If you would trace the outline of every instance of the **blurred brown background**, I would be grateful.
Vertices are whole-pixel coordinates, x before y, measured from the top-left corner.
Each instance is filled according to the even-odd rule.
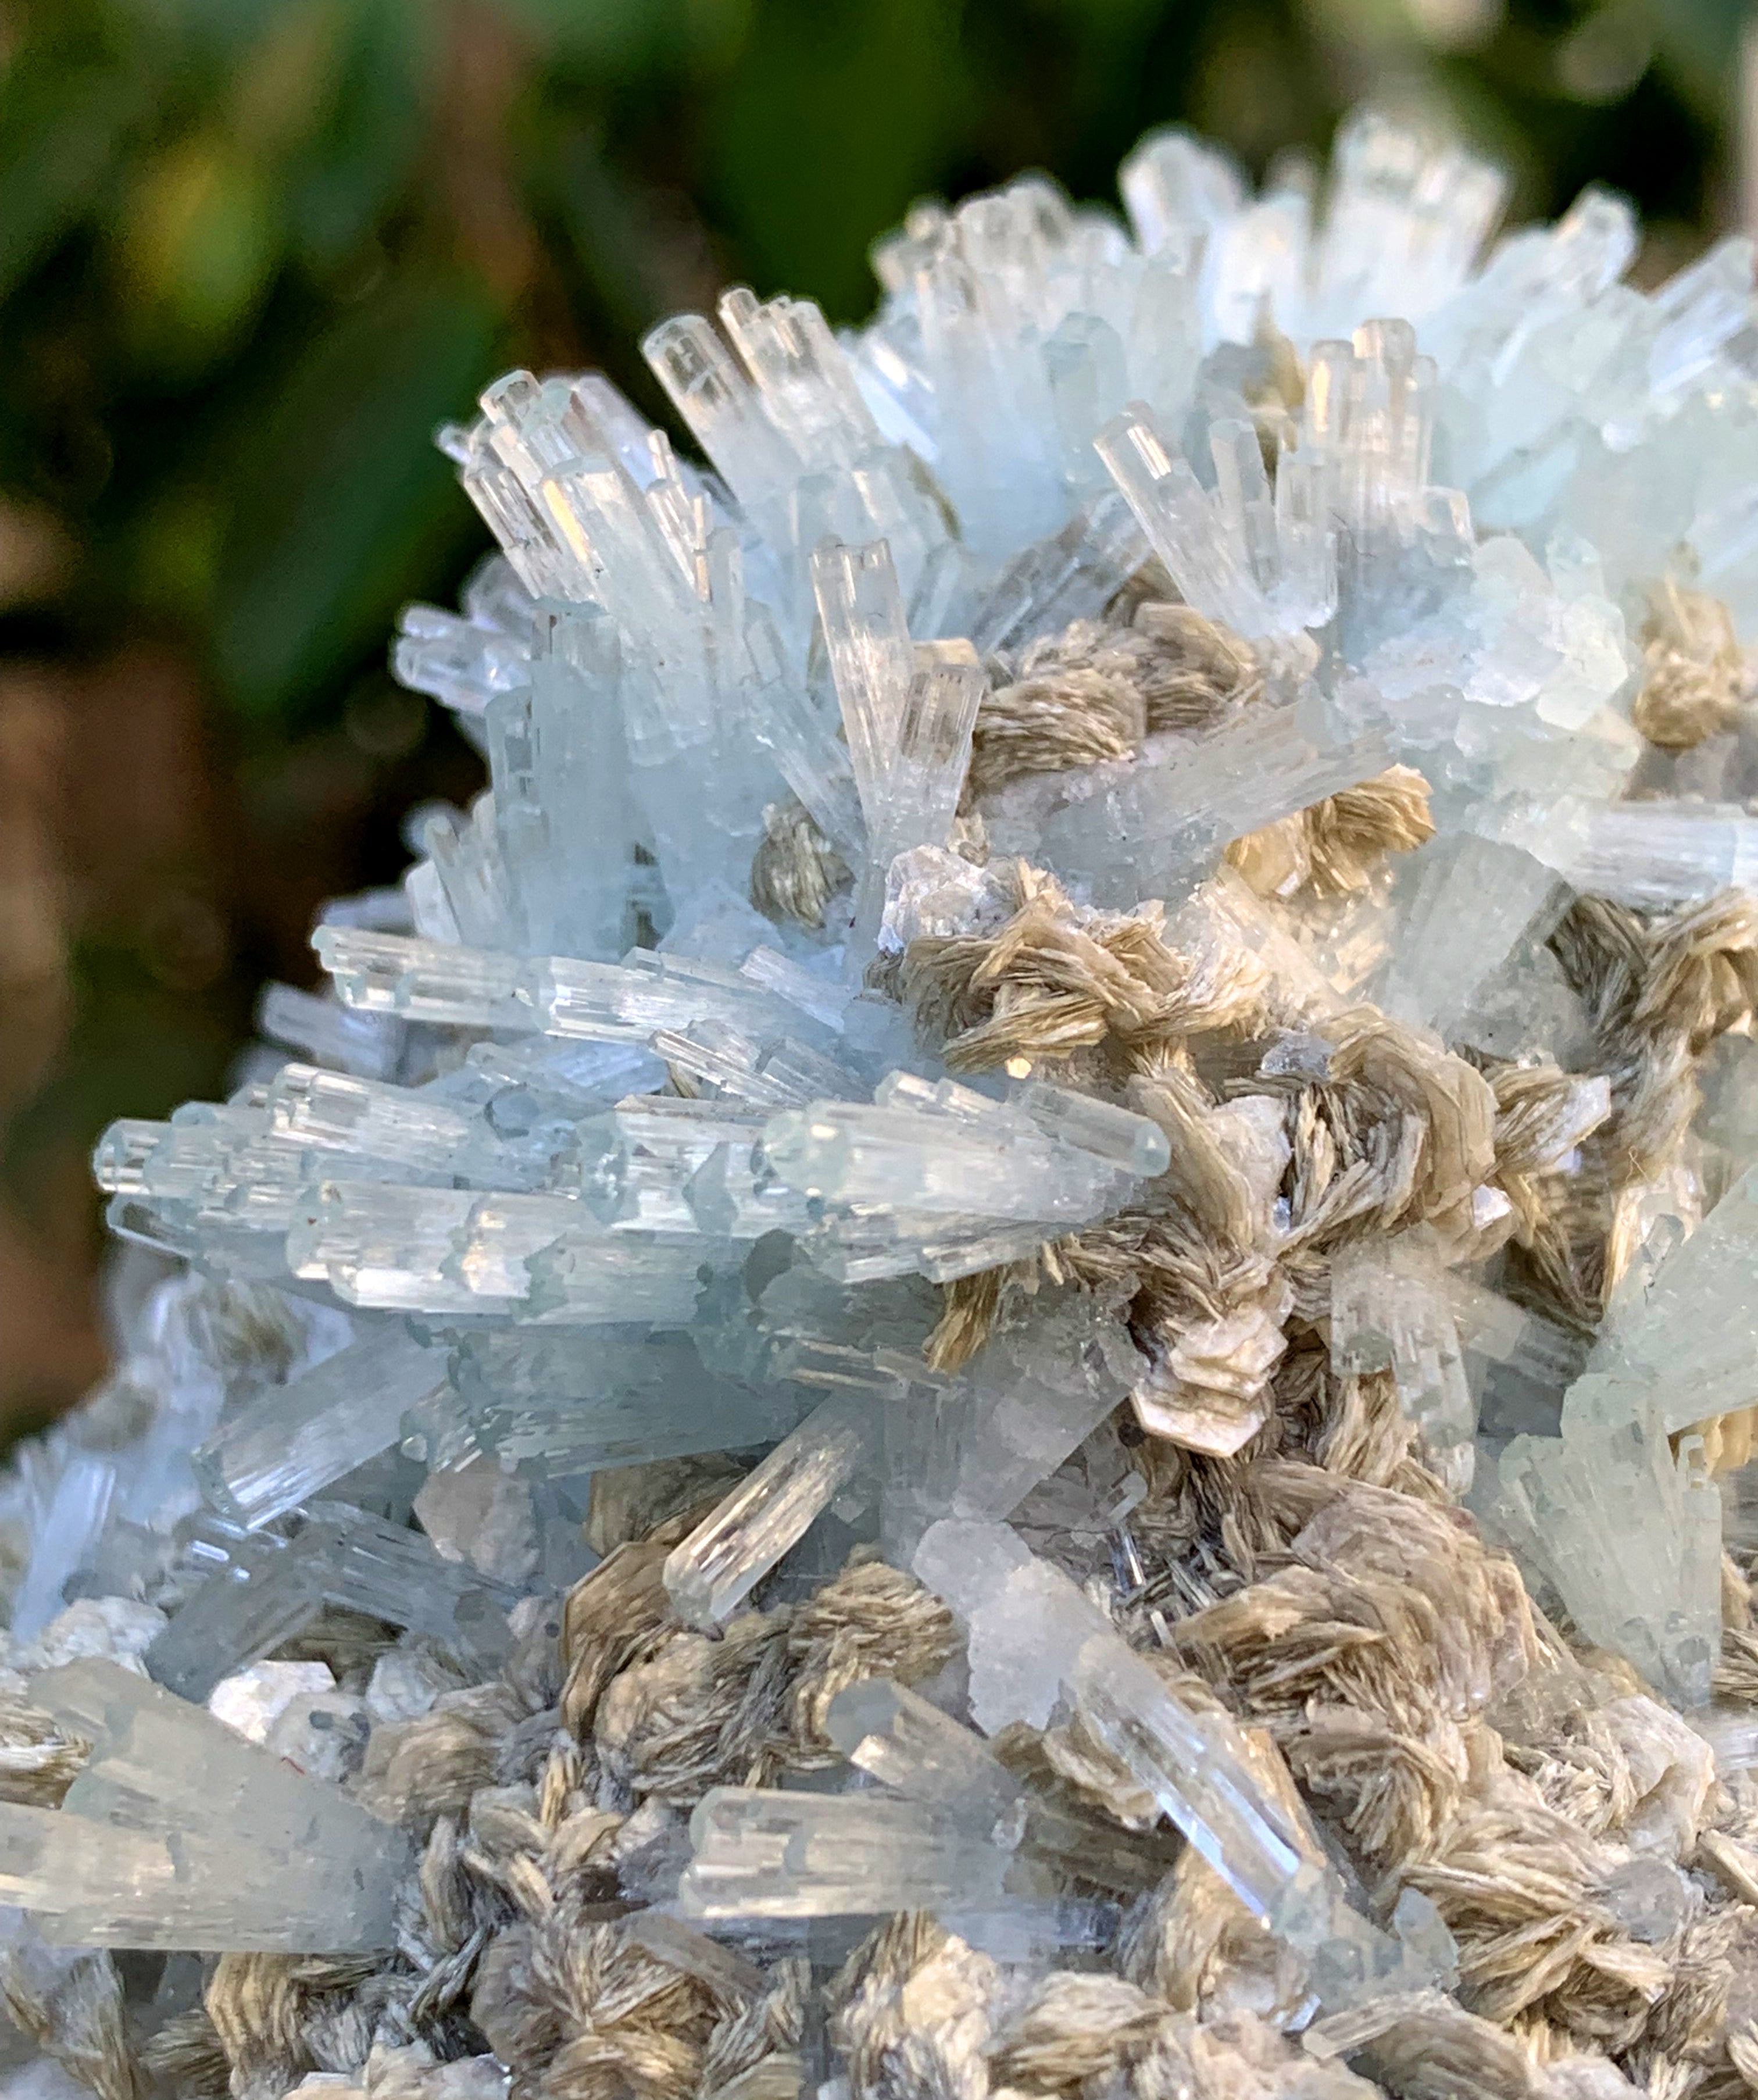
[[[958,193],[1037,165],[1084,197],[1110,196],[1115,162],[1148,125],[1183,120],[1226,141],[1256,170],[1285,147],[1323,150],[1340,112],[1362,97],[1431,112],[1514,168],[1517,217],[1553,214],[1590,178],[1630,191],[1651,225],[1643,274],[1657,278],[1747,211],[1741,100],[1747,8],[1727,0],[0,0],[0,1423],[26,1427],[73,1399],[102,1368],[98,1221],[86,1154],[104,1122],[221,1091],[262,976],[310,982],[306,930],[323,898],[398,876],[399,814],[416,800],[474,792],[477,765],[434,708],[392,686],[383,668],[387,629],[407,598],[448,598],[483,537],[429,436],[502,368],[604,366],[658,419],[663,411],[634,352],[645,326],[736,280],[817,296],[837,320],[868,307],[866,245],[923,192]]]

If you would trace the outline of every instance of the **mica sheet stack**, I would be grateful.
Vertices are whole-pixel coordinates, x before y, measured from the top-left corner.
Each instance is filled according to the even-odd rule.
[[[1346,127],[1328,173],[1254,198],[1223,157],[1179,133],[1150,137],[1122,170],[1128,226],[1033,179],[949,210],[924,205],[877,249],[878,315],[839,338],[809,302],[734,293],[645,346],[699,458],[681,456],[600,377],[501,379],[442,443],[498,542],[452,612],[411,608],[394,660],[483,750],[491,784],[469,811],[421,812],[402,887],[333,902],[314,933],[325,992],[271,986],[235,1095],[104,1134],[126,1345],[114,1378],[0,1483],[10,1630],[0,1664],[0,1978],[16,2032],[7,2093],[601,2100],[1188,2100],[1726,2098],[1758,2085],[1758,1651],[1747,1463],[1758,1417],[1758,347],[1748,244],[1729,240],[1651,295],[1624,284],[1637,229],[1614,196],[1496,240],[1497,173],[1371,114]]]

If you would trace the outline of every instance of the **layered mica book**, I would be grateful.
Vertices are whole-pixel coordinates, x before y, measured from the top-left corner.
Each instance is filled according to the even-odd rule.
[[[1468,152],[1369,113],[1345,126],[1330,165],[1253,196],[1225,156],[1177,131],[1150,136],[1122,169],[1123,220],[1036,179],[910,218],[876,248],[877,315],[839,336],[809,301],[736,292],[646,339],[688,454],[597,375],[502,377],[440,442],[496,542],[452,611],[411,607],[393,661],[482,752],[490,785],[469,809],[419,812],[401,888],[334,901],[313,933],[322,991],[271,986],[231,1098],[112,1126],[98,1146],[126,1332],[113,1377],[4,1476],[0,1978],[18,2036],[7,2091],[533,2100],[1112,2100],[1730,2098],[1758,2084],[1758,1527],[1745,1480],[1758,1386],[1758,325],[1749,243],[1729,238],[1653,293],[1626,282],[1639,234],[1622,199],[1589,190],[1558,224],[1497,235],[1503,179]]]

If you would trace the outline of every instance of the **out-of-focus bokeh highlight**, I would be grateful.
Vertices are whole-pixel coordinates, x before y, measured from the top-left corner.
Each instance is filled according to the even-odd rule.
[[[1340,112],[1363,98],[1430,112],[1515,170],[1517,217],[1553,214],[1589,179],[1629,191],[1650,224],[1644,275],[1662,276],[1754,209],[1745,118],[1755,73],[1744,7],[1729,0],[0,0],[0,1423],[26,1426],[73,1399],[103,1365],[97,1216],[86,1154],[104,1122],[222,1091],[263,975],[309,982],[306,928],[322,898],[397,876],[399,814],[419,800],[474,792],[476,761],[428,704],[394,687],[383,669],[387,629],[408,597],[448,598],[483,536],[429,439],[499,369],[604,367],[658,418],[663,410],[634,350],[647,324],[734,281],[816,295],[835,320],[857,320],[870,302],[866,245],[921,194],[963,192],[1038,166],[1083,198],[1111,197],[1114,164],[1149,125],[1182,121],[1228,143],[1257,173],[1280,152],[1322,152]]]

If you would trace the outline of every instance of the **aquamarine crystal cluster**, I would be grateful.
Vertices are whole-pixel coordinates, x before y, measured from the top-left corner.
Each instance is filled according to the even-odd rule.
[[[878,315],[840,337],[809,302],[738,292],[653,331],[645,351],[699,457],[684,457],[601,376],[501,378],[441,443],[498,543],[452,612],[411,607],[394,661],[483,752],[491,784],[470,809],[417,811],[402,888],[336,901],[315,930],[324,994],[271,986],[233,1097],[111,1127],[95,1155],[132,1309],[111,1383],[15,1461],[2,1490],[11,1605],[0,1717],[0,1858],[9,2004],[55,2067],[101,2092],[598,2096],[1229,2095],[1735,2093],[1758,2066],[1758,1679],[1741,1483],[1757,1401],[1758,712],[1758,329],[1750,244],[1731,238],[1652,293],[1626,283],[1638,230],[1621,199],[1590,190],[1559,223],[1494,238],[1504,185],[1471,155],[1368,115],[1345,127],[1328,174],[1253,196],[1225,157],[1179,132],[1150,137],[1121,171],[1127,224],[1035,179],[910,219],[877,248]]]

